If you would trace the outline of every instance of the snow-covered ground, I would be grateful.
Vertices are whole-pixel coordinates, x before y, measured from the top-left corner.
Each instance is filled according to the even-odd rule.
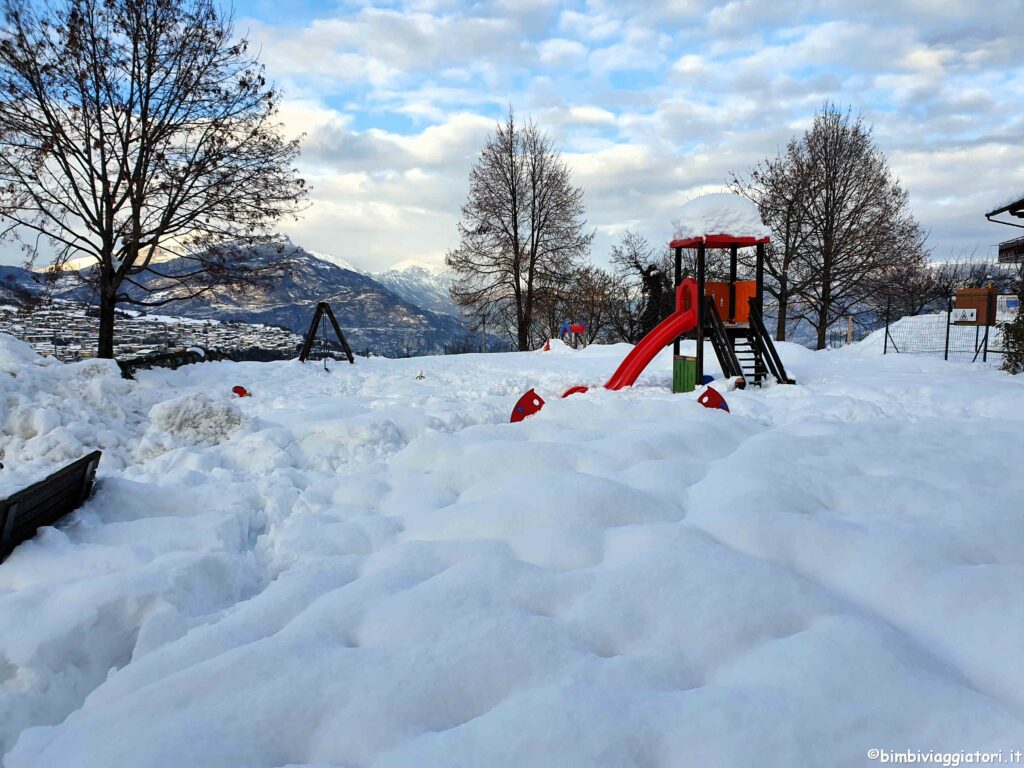
[[[669,356],[657,358],[633,390],[556,398],[568,384],[603,382],[625,354],[625,346],[504,355],[359,360],[357,364],[209,363],[122,380],[108,363],[48,364],[8,337],[0,339],[1,494],[96,446],[105,451],[95,496],[59,529],[46,529],[0,565],[0,754],[4,768],[155,767],[277,768],[281,766],[357,767],[862,766],[870,749],[948,752],[1024,750],[1024,381],[985,367],[877,352],[872,345],[819,353],[781,344],[784,362],[800,384],[727,394],[732,414],[700,408],[692,395],[671,395]],[[514,399],[534,385],[549,401],[543,412],[519,425],[506,424]],[[235,384],[246,386],[254,397],[232,399]]]

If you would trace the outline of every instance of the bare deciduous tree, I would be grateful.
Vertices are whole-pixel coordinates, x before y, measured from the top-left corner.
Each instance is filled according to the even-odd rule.
[[[802,217],[809,231],[805,246],[799,250],[800,268],[808,276],[800,292],[804,302],[801,315],[817,330],[817,348],[825,348],[827,327],[868,298],[873,286],[871,278],[907,260],[918,261],[924,252],[924,234],[909,208],[909,197],[890,170],[883,152],[874,142],[871,129],[861,118],[828,103],[815,117],[813,125],[797,143],[792,158],[794,176],[805,188],[799,197]]]
[[[482,307],[503,307],[512,321],[511,331],[520,350],[529,349],[536,304],[563,287],[582,258],[587,254],[593,235],[584,232],[583,191],[572,184],[571,173],[548,135],[531,121],[519,126],[512,111],[488,139],[469,176],[470,190],[459,221],[460,245],[446,255],[446,262],[457,277],[450,293],[454,301],[476,315]]]
[[[275,120],[279,93],[265,82],[262,68],[212,0],[57,0],[52,4],[3,0],[0,33],[0,215],[7,221],[6,235],[19,238],[35,259],[40,243],[50,244],[58,271],[70,260],[84,258],[90,268],[80,274],[95,287],[99,305],[99,356],[113,357],[115,307],[123,302],[153,306],[205,292],[225,283],[251,283],[268,278],[277,265],[256,268],[241,258],[245,246],[272,240],[271,224],[297,209],[305,192],[293,166],[299,144],[283,139]]]
[[[615,277],[607,271],[592,265],[588,265],[578,270],[572,283],[567,302],[570,317],[586,325],[586,340],[588,344],[608,337],[611,327],[611,319],[615,297]]]
[[[1015,289],[1017,277],[1017,270],[1013,265],[1001,264],[976,258],[973,254],[958,256],[949,260],[935,263],[932,267],[936,284],[937,298],[952,299],[959,288],[981,288],[990,285],[995,286],[999,293],[1012,293]]]

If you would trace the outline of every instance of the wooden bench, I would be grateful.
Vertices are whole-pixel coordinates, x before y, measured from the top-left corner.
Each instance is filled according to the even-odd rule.
[[[78,508],[90,495],[97,467],[101,457],[101,451],[95,451],[57,471],[48,477],[0,501],[0,563],[6,558],[18,544],[34,536],[38,528],[53,524],[62,517]]]
[[[213,349],[190,348],[186,350],[152,354],[140,357],[116,361],[121,371],[122,377],[126,379],[132,379],[137,370],[158,367],[174,369],[186,365],[209,361],[232,359],[230,355]]]

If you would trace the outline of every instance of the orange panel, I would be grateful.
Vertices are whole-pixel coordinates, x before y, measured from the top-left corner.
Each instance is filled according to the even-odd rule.
[[[735,312],[732,322],[743,323],[749,323],[749,299],[756,297],[756,281],[736,281],[735,286]],[[713,297],[720,316],[724,322],[730,322],[729,313],[729,282],[705,282],[705,295]]]
[[[749,300],[755,298],[757,293],[756,285],[756,281],[737,281],[735,285],[736,287],[736,304],[735,321],[739,323],[749,323]]]
[[[705,282],[705,295],[713,297],[719,315],[724,321],[728,321],[729,282]]]

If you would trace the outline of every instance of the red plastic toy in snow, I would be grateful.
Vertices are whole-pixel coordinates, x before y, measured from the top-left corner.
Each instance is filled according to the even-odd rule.
[[[707,387],[703,393],[698,398],[698,403],[707,408],[717,408],[729,412],[730,410],[726,401],[723,396],[712,387]]]
[[[513,409],[510,419],[511,423],[519,422],[541,410],[545,401],[536,393],[534,389],[529,389],[517,402]]]
[[[232,392],[239,397],[250,397],[251,393],[242,386],[236,386],[232,388]]]

